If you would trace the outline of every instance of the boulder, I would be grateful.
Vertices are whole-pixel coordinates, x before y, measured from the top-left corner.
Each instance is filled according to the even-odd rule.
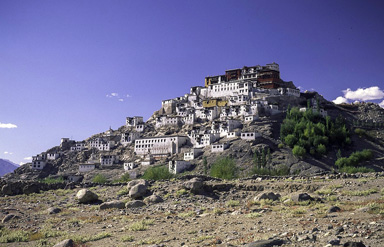
[[[23,187],[23,193],[26,194],[39,193],[40,191],[40,189],[38,185],[34,183],[30,184],[28,184]]]
[[[160,196],[156,195],[152,195],[148,197],[147,196],[144,200],[144,203],[148,204],[146,205],[159,203],[163,202],[163,200]]]
[[[259,201],[264,199],[265,200],[270,200],[274,201],[279,200],[281,196],[279,195],[281,194],[276,194],[272,192],[264,192],[258,195],[254,198],[254,201]]]
[[[130,181],[127,185],[127,189],[128,191],[133,187],[136,185],[141,184],[146,186],[147,188],[148,186],[148,182],[146,180],[142,179],[135,179],[137,180]]]
[[[47,209],[47,213],[50,214],[56,214],[61,212],[61,209],[59,208],[51,207]]]
[[[280,246],[284,244],[284,241],[280,239],[272,239],[268,240],[261,240],[250,243],[245,245],[247,247],[267,247]]]
[[[100,205],[100,208],[101,210],[106,209],[115,208],[120,209],[124,209],[125,207],[125,203],[121,201],[112,201],[108,202],[105,202]]]
[[[80,202],[78,203],[89,203],[94,202],[98,200],[98,195],[87,189],[80,189],[76,195],[76,199]]]
[[[1,189],[3,195],[14,195],[14,193],[13,186],[12,186],[9,184],[5,184],[4,186],[3,184],[2,191]]]
[[[342,210],[340,208],[336,206],[332,206],[332,207],[328,209],[328,213],[340,212]]]
[[[144,196],[147,192],[147,186],[143,184],[135,184],[129,191],[129,196],[134,199],[140,198]]]
[[[347,242],[345,243],[344,243],[343,247],[367,247],[361,242]]]
[[[2,223],[5,223],[12,220],[12,219],[16,219],[20,218],[19,216],[11,214],[6,215],[2,220]]]
[[[183,186],[184,188],[189,190],[193,193],[195,194],[199,193],[203,191],[204,183],[203,179],[197,178],[196,177],[184,182]]]
[[[141,207],[146,205],[143,201],[139,200],[133,200],[135,201],[130,201],[125,204],[125,207],[128,208],[136,208]]]
[[[75,245],[74,246],[74,241],[71,239],[68,239],[64,240],[60,242],[53,246],[54,247],[74,247]]]
[[[305,201],[309,201],[308,200],[312,201],[314,200],[309,194],[305,193],[296,193],[298,194],[294,194],[291,196],[291,200],[295,202]]]

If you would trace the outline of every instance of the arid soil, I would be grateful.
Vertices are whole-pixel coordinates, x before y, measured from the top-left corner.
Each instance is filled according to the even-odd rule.
[[[125,186],[99,186],[88,188],[99,196],[99,202],[79,204],[75,195],[81,188],[70,190],[53,190],[35,194],[0,197],[0,217],[3,221],[0,227],[0,246],[52,246],[65,239],[73,239],[76,246],[265,246],[271,245],[256,245],[255,241],[273,239],[281,240],[280,246],[342,246],[349,242],[361,242],[366,246],[376,247],[384,246],[384,189],[384,174],[370,174],[368,175],[344,178],[338,175],[327,175],[308,178],[301,177],[285,178],[260,178],[226,181],[204,178],[204,187],[207,191],[195,194],[182,186],[189,178],[166,181],[150,181],[147,195],[156,194],[165,201],[137,208],[111,209],[100,209],[101,202],[116,201],[132,201]],[[281,196],[275,200],[254,198],[266,192],[273,192]],[[294,196],[298,193],[308,193],[312,199],[296,201]],[[53,212],[53,208],[61,212]]]

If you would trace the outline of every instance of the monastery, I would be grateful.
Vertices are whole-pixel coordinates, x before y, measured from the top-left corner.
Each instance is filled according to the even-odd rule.
[[[87,141],[76,142],[63,137],[60,147],[67,148],[72,152],[81,152],[85,150],[96,150],[98,158],[93,157],[88,162],[78,164],[78,172],[85,173],[98,168],[118,166],[123,171],[128,172],[141,165],[149,165],[160,159],[176,157],[177,154],[182,154],[183,160],[172,159],[169,163],[169,171],[173,173],[179,173],[188,168],[191,162],[202,154],[202,148],[210,146],[211,152],[222,152],[230,146],[231,139],[238,138],[249,141],[255,140],[262,135],[255,129],[249,130],[243,126],[250,126],[262,116],[270,116],[281,112],[277,104],[273,103],[270,99],[278,97],[300,97],[300,92],[291,81],[283,81],[280,77],[280,69],[278,64],[273,63],[263,66],[256,66],[227,70],[225,74],[206,77],[204,85],[191,87],[190,92],[182,96],[171,99],[163,100],[161,109],[154,114],[148,121],[144,122],[142,116],[127,117],[125,126],[126,132],[116,135],[112,128],[97,137],[91,138]],[[62,156],[63,152],[49,154],[43,153],[34,157],[30,168],[38,170],[44,169],[46,163]],[[185,134],[157,136],[146,136],[146,130],[151,128],[157,131],[166,128],[180,128],[190,126]],[[123,159],[110,153],[120,146],[133,149],[134,155],[131,160]]]

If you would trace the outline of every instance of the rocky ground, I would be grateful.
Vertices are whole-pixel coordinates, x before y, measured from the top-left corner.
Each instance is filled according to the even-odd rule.
[[[269,178],[256,177],[247,179],[226,181],[203,177],[186,176],[168,181],[146,181],[136,180],[128,185],[109,186],[103,185],[88,188],[62,189],[24,195],[0,197],[0,218],[2,222],[0,226],[0,246],[52,246],[66,239],[72,239],[74,243],[65,246],[274,246],[360,246],[384,246],[384,189],[384,173],[373,173],[364,175],[328,175],[313,177]]]

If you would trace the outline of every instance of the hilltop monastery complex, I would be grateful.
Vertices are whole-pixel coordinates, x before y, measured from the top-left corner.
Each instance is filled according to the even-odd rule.
[[[76,142],[64,137],[61,142],[61,151],[53,152],[46,152],[33,157],[31,168],[41,170],[52,160],[56,160],[67,153],[81,152],[87,150],[94,150],[88,162],[77,164],[78,175],[97,169],[105,167],[115,167],[129,172],[139,166],[150,165],[159,160],[168,158],[170,172],[178,173],[188,168],[191,162],[203,153],[203,148],[210,147],[211,152],[223,152],[228,146],[232,139],[254,140],[262,135],[254,128],[250,128],[253,122],[257,121],[260,116],[269,116],[282,112],[278,105],[268,100],[277,97],[300,97],[300,90],[296,88],[292,82],[283,81],[280,77],[279,65],[274,63],[263,66],[254,66],[228,70],[222,75],[205,77],[205,85],[192,87],[189,93],[177,98],[163,100],[161,109],[154,114],[147,122],[143,122],[143,117],[138,116],[126,118],[125,131],[116,135],[116,131],[110,130],[97,137],[91,138],[86,141]],[[149,128],[158,132],[165,128],[182,128],[189,126],[184,134],[155,136],[146,135]],[[133,156],[128,160],[113,154],[113,150],[119,147],[132,150]],[[178,160],[174,157],[185,157]]]

